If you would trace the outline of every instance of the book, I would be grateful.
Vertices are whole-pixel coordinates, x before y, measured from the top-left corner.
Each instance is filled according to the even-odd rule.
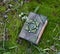
[[[20,33],[19,34],[19,38],[25,39],[26,40],[35,44],[38,44],[40,39],[41,39],[41,37],[48,22],[47,17],[42,15],[37,14],[32,12],[31,11],[28,17],[28,18],[24,24],[24,25]]]

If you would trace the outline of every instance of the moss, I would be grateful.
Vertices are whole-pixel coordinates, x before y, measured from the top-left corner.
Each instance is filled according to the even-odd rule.
[[[4,6],[0,6],[0,13],[1,13],[5,12],[6,8]]]

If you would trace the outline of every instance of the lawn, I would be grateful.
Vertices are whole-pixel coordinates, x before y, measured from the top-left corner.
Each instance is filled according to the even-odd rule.
[[[8,53],[13,54],[60,54],[60,0],[42,0],[38,1],[36,0],[32,0],[29,2],[23,4],[21,1],[21,0],[18,1],[20,2],[15,2],[12,0],[10,0],[12,1],[8,3],[8,2],[4,5],[0,5],[0,39],[2,35],[3,37],[4,35],[5,34],[7,36],[7,40],[5,41],[4,42],[4,46],[1,45],[3,44],[3,41],[0,41],[0,46],[1,44],[0,49],[0,54],[4,54],[2,53],[6,54],[10,54]],[[41,7],[39,9],[36,13],[39,14],[43,14],[41,15],[47,16],[48,22],[48,24],[44,32],[38,45],[37,46],[33,44],[30,44],[28,41],[24,40],[19,40],[19,44],[18,41],[19,34],[24,24],[25,20],[22,20],[19,16],[19,14],[22,12],[27,13],[29,13],[24,15],[29,16],[27,15],[31,12],[35,12],[34,11],[37,6]],[[3,18],[5,17],[1,15],[4,15],[5,12],[8,8],[9,3],[10,4],[14,5],[11,7],[11,12],[10,10],[7,14],[6,12],[7,16],[7,19]],[[5,50],[1,50],[2,46],[3,47],[5,48],[3,49]],[[4,29],[6,29],[6,33],[5,33],[4,33]],[[21,7],[20,5],[21,2]]]

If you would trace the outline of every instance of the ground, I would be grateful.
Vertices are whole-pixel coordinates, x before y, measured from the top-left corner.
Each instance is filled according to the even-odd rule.
[[[18,7],[17,9],[17,7],[19,4],[13,1],[11,2],[9,2],[15,6],[11,9],[15,8],[18,10],[16,11],[12,11],[8,13],[7,12],[8,17],[7,21],[8,19],[9,23],[6,22],[6,24],[5,22],[6,26],[7,30],[8,28],[9,40],[5,42],[5,48],[6,50],[1,52],[1,51],[0,49],[0,54],[7,52],[9,52],[12,54],[58,54],[60,51],[60,0],[40,0],[39,2],[36,0],[32,0],[28,3],[25,3],[22,7]],[[48,22],[48,24],[45,30],[39,43],[36,47],[36,45],[33,45],[28,42],[24,40],[23,39],[22,43],[18,44],[17,41],[19,33],[21,30],[23,26],[24,22],[22,19],[22,22],[18,15],[22,12],[29,12],[27,13],[32,12],[34,12],[34,10],[37,6],[41,6],[40,7],[37,13],[37,14],[41,14],[45,16],[47,16]],[[4,13],[6,10],[6,5],[4,6],[0,6],[0,13]],[[18,49],[7,50],[8,48],[13,47],[16,46],[18,46],[16,48]],[[3,18],[0,14],[0,21],[4,21],[6,20],[2,19]],[[3,29],[5,27],[1,26],[3,27],[1,30],[0,28],[0,33],[4,32],[3,31]],[[9,53],[5,53],[7,54]],[[20,41],[21,43],[21,40]]]

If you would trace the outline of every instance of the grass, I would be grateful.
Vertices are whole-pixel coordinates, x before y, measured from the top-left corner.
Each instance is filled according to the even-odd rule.
[[[59,39],[60,35],[60,0],[41,0],[39,4],[38,2],[34,0],[30,2],[25,4],[21,7],[18,8],[16,13],[15,11],[7,13],[8,17],[8,19],[6,19],[10,22],[8,23],[6,23],[6,27],[8,28],[8,32],[9,36],[10,36],[9,41],[6,42],[5,47],[5,48],[14,47],[12,46],[17,46],[18,49],[13,49],[8,51],[12,53],[10,54],[47,54],[48,51],[49,54],[57,54],[59,53],[56,53],[60,51],[60,39],[59,41],[60,37]],[[18,44],[17,45],[17,40],[19,33],[21,30],[24,23],[24,21],[21,21],[19,17],[17,16],[22,12],[29,12],[27,13],[32,12],[34,12],[34,9],[38,6],[40,6],[40,8],[38,12],[36,13],[38,14],[42,14],[46,16],[47,16],[48,22],[48,24],[46,28],[40,41],[38,45],[39,46],[32,45],[26,41],[24,40],[22,40],[22,43]],[[6,6],[0,6],[0,12],[3,13],[6,9],[5,10]],[[51,46],[55,46],[55,47],[57,50],[57,52],[49,48],[51,48]],[[10,2],[15,5],[14,6],[13,8],[17,8],[16,7],[18,4],[14,2],[15,3]],[[47,53],[44,49],[47,49],[48,47],[50,50],[47,50]],[[1,22],[1,18],[0,16],[0,20]],[[3,29],[0,30],[1,32],[2,30]]]

